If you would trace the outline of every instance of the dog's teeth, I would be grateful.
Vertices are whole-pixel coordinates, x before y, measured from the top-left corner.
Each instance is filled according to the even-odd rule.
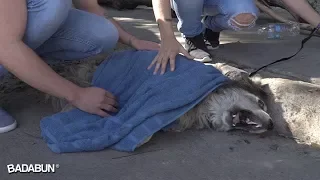
[[[246,124],[251,125],[255,125],[258,124],[254,122],[249,120],[248,118],[246,121]]]
[[[259,128],[263,127],[262,126],[261,124],[258,124],[254,127]]]
[[[235,125],[239,123],[240,123],[239,117],[238,119],[236,115],[233,119],[232,123]]]
[[[250,121],[246,123],[249,125],[257,125],[257,123]]]

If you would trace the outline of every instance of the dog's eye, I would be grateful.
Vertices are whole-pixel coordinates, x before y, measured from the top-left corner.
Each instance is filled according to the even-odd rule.
[[[263,101],[259,99],[258,102],[259,107],[262,109],[264,109],[265,105]]]

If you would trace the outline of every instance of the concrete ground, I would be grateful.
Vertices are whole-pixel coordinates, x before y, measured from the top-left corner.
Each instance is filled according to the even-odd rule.
[[[222,133],[206,131],[189,131],[182,133],[159,133],[147,144],[133,153],[126,153],[109,150],[97,152],[83,153],[55,154],[50,151],[40,136],[39,122],[42,117],[53,113],[51,106],[43,101],[43,96],[37,96],[35,91],[31,90],[14,98],[5,108],[18,120],[19,126],[15,131],[0,135],[0,180],[16,180],[20,179],[29,180],[39,179],[50,180],[82,180],[90,179],[94,180],[107,179],[121,180],[132,179],[164,180],[171,179],[195,180],[200,179],[233,180],[268,180],[272,179],[309,180],[319,179],[320,153],[318,149],[297,144],[295,141],[275,136],[259,137],[242,133]],[[280,42],[262,41],[262,38],[242,33],[224,32],[221,38],[223,45],[216,53],[220,60],[231,62],[248,69],[256,68],[278,58],[293,54],[300,46],[299,41],[302,36]],[[305,49],[295,58],[287,62],[270,67],[267,72],[273,76],[284,76],[311,82],[318,83],[320,77],[317,47],[320,43],[320,38],[314,38],[305,45]],[[123,24],[124,28],[139,37],[150,40],[159,41],[159,35],[151,9],[138,9],[140,10],[119,12],[111,10],[111,14]],[[8,174],[6,167],[9,164],[58,164],[59,166],[55,173],[43,174],[38,173]],[[19,107],[16,103],[22,103]]]

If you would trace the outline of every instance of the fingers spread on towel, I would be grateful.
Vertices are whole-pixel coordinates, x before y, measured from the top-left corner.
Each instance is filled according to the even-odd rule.
[[[105,117],[111,116],[109,114],[104,111],[100,109],[101,110],[96,110],[98,111],[94,113],[98,115],[100,116]]]
[[[175,69],[175,60],[176,56],[174,55],[170,55],[170,67],[171,71],[174,71]]]
[[[106,104],[102,104],[100,108],[103,110],[107,111],[108,112],[118,112],[118,110],[114,107],[112,105]]]
[[[116,100],[109,97],[105,97],[104,102],[103,100],[102,104],[110,105],[116,108],[117,106],[118,108],[118,102]]]
[[[111,93],[107,91],[106,92],[106,97],[116,100],[116,97]]]

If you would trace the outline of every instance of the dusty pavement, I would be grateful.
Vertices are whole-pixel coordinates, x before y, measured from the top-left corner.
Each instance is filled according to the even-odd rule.
[[[133,154],[125,153],[109,150],[87,153],[65,154],[58,155],[51,152],[44,143],[40,136],[39,122],[42,117],[53,113],[52,109],[49,104],[43,103],[43,96],[37,96],[33,90],[30,94],[26,93],[12,99],[11,103],[6,106],[9,112],[18,120],[19,126],[15,131],[0,135],[0,179],[7,180],[19,179],[30,180],[38,179],[51,180],[82,180],[90,179],[94,180],[107,179],[117,180],[136,179],[146,179],[151,180],[162,179],[166,180],[171,179],[195,180],[199,179],[234,180],[280,180],[284,179],[297,180],[314,180],[320,178],[320,150],[298,144],[292,140],[274,136],[260,137],[239,133],[222,133],[206,131],[190,131],[178,134],[172,133],[159,133],[146,145]],[[217,57],[221,57],[221,61],[226,60],[249,69],[254,68],[274,59],[294,53],[299,46],[298,39],[284,42],[263,42],[257,37],[248,39],[249,35],[226,32],[221,38],[224,45],[217,52]],[[275,66],[267,70],[280,74],[269,74],[273,76],[288,75],[293,78],[317,83],[320,73],[316,70],[320,66],[317,61],[319,57],[317,50],[320,43],[320,38],[314,38],[300,55],[288,63]],[[153,19],[152,10],[141,9],[141,10],[119,12],[111,11],[112,15],[122,22],[126,29],[142,38],[159,41],[158,31]],[[8,174],[6,168],[7,164],[58,164],[59,168],[53,174]],[[243,44],[231,43],[239,41]],[[16,103],[22,103],[19,107]]]

